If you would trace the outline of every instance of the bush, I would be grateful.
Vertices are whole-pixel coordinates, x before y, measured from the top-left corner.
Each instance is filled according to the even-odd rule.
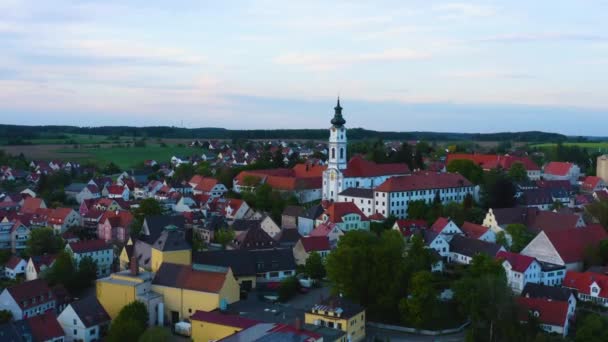
[[[279,290],[278,288],[279,301],[284,302],[290,299],[296,295],[299,286],[299,282],[296,277],[290,277],[283,280],[280,285]]]

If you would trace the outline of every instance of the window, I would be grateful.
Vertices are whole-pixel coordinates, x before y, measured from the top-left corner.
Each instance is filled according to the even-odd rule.
[[[335,157],[335,148],[332,148],[331,151],[331,158],[334,159]]]
[[[344,148],[340,148],[340,159],[344,159]]]
[[[77,331],[75,328],[73,331],[73,335],[77,335]]]

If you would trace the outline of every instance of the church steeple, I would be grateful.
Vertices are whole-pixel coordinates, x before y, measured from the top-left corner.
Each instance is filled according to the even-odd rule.
[[[335,112],[334,116],[331,121],[331,124],[336,127],[342,127],[346,122],[342,116],[342,108],[340,105],[340,100],[338,96],[336,108],[335,106],[334,108]]]

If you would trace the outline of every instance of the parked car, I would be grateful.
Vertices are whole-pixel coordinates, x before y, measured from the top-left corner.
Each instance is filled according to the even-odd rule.
[[[297,277],[298,280],[301,287],[306,288],[312,288],[315,284],[315,280],[304,274],[299,274]]]
[[[184,321],[180,322],[179,322],[174,325],[174,332],[179,335],[189,337],[191,336],[191,323]]]

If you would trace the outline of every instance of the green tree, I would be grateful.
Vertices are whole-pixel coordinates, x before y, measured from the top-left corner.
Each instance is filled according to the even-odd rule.
[[[112,175],[113,174],[117,174],[121,172],[121,170],[117,165],[112,162],[111,162],[106,165],[107,166],[103,169],[103,173],[106,174]]]
[[[72,292],[76,290],[77,286],[75,283],[76,268],[71,254],[65,251],[59,253],[52,266],[46,275],[48,282],[52,285],[60,284],[64,286],[68,291]]]
[[[195,167],[190,163],[183,163],[176,167],[174,171],[172,178],[177,181],[188,181],[194,176],[195,172]]]
[[[525,225],[521,224],[508,224],[505,230],[511,238],[512,243],[510,247],[510,251],[518,253],[530,243],[534,237],[534,235],[530,233]]]
[[[279,301],[284,302],[290,299],[297,294],[299,283],[298,279],[295,277],[289,277],[282,280],[278,289]]]
[[[483,180],[483,171],[481,167],[472,161],[463,159],[458,159],[450,161],[447,167],[447,172],[457,172],[463,176],[471,182],[475,184],[480,184]]]
[[[76,273],[76,279],[79,290],[87,288],[92,286],[97,277],[97,265],[93,259],[88,256],[83,257],[78,264],[78,270]]]
[[[281,147],[279,146],[275,152],[272,157],[272,162],[274,167],[277,168],[281,168],[285,167],[284,158]]]
[[[526,169],[523,163],[519,162],[516,162],[512,164],[510,170],[509,168],[508,174],[511,179],[516,182],[520,182],[528,180],[527,170]]]
[[[405,250],[406,248],[405,268],[411,272],[420,272],[425,271],[431,269],[432,265],[438,261],[431,250],[427,248],[421,235],[419,234],[415,234],[406,245]]]
[[[587,315],[577,327],[576,331],[576,335],[575,342],[593,342],[608,341],[608,330],[604,328],[608,325],[608,319],[604,318],[597,314],[592,313],[592,314]]]
[[[595,201],[586,206],[585,207],[585,211],[587,215],[589,215],[599,222],[604,228],[608,228],[608,200],[602,200],[600,201]]]
[[[482,187],[481,185],[483,204],[486,208],[506,208],[514,206],[516,190],[514,185],[509,177],[501,170],[496,169],[484,173],[483,182]]]
[[[233,230],[228,228],[221,228],[214,233],[214,239],[216,243],[221,244],[224,249],[227,245],[234,240],[235,236],[235,234]]]
[[[64,248],[64,243],[61,237],[57,236],[52,228],[47,227],[43,228],[33,229],[31,232],[30,237],[26,243],[26,253],[31,256],[36,256],[46,254],[44,253],[53,254]]]
[[[0,324],[2,324],[10,322],[13,318],[12,312],[8,310],[0,310]]]
[[[148,317],[148,312],[145,305],[139,301],[135,301],[122,308],[117,317],[113,320],[108,333],[107,340],[111,342],[136,341],[145,331],[147,327]]]
[[[407,217],[411,219],[422,219],[426,220],[429,212],[429,207],[424,200],[416,200],[410,202],[407,209]]]
[[[138,342],[163,342],[171,340],[171,333],[166,329],[159,327],[151,327],[146,330],[139,338]]]
[[[305,264],[305,271],[307,275],[314,279],[322,279],[326,275],[324,264],[323,266],[323,261],[320,254],[314,251],[313,250],[308,257]]]
[[[434,285],[434,278],[430,271],[421,271],[414,274],[410,282],[410,296],[401,300],[399,305],[402,316],[404,324],[411,323],[417,328],[422,328],[424,324],[436,320],[437,314],[438,292]]]

